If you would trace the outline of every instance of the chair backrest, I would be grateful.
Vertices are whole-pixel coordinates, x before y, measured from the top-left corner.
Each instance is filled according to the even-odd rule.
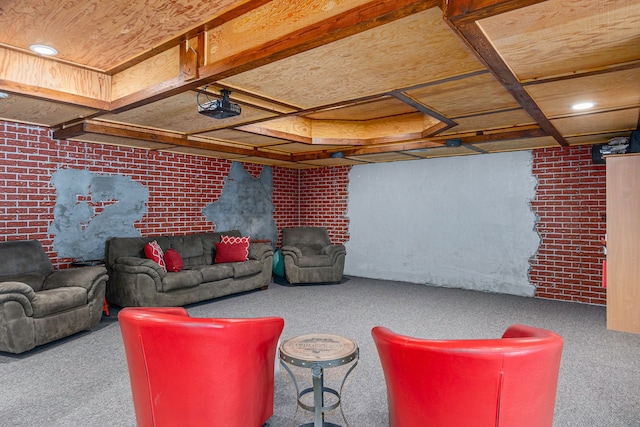
[[[387,387],[390,427],[397,427],[552,427],[558,377],[563,344],[562,336],[550,331],[523,325],[511,325],[500,339],[472,340],[425,340],[396,334],[384,327],[374,327],[372,333],[382,365]]]
[[[282,246],[303,246],[316,245],[321,248],[331,244],[331,240],[326,227],[295,227],[291,228],[283,228],[282,233]]]
[[[0,242],[0,281],[19,281],[27,284],[37,291],[41,291],[45,277],[54,271],[52,264],[41,243],[37,240],[23,240],[21,241],[10,241]]]
[[[185,426],[235,426],[260,427],[273,413],[274,379],[274,366],[277,342],[284,326],[284,320],[278,317],[233,319],[190,318],[184,308],[123,308],[118,315],[129,370],[137,427]]]

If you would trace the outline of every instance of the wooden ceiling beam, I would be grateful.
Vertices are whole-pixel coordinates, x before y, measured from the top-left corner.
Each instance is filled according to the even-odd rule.
[[[125,125],[114,124],[106,122],[93,120],[87,120],[80,123],[61,129],[54,131],[53,139],[59,139],[64,140],[77,138],[83,135],[91,134],[106,135],[114,137],[166,144],[168,145],[203,149],[248,156],[254,156],[281,161],[291,161],[292,156],[265,151],[258,148],[248,148],[237,146],[193,140],[184,135],[175,133],[156,131]]]
[[[568,142],[553,125],[524,88],[522,84],[496,51],[477,24],[477,20],[541,2],[537,0],[462,0],[453,2],[445,2],[444,15],[445,21],[476,54],[480,61],[490,70],[493,75],[524,109],[540,126],[547,134],[551,136],[562,146],[569,146]]]
[[[159,46],[117,66],[107,71],[110,76],[121,72],[129,68],[154,56],[159,52],[163,52],[203,33],[210,29],[250,12],[274,0],[246,0],[228,10],[221,13],[209,21],[192,29],[186,33],[167,41]]]
[[[447,139],[460,139],[462,144],[477,151],[483,151],[469,145],[475,143],[497,141],[501,141],[549,136],[544,130],[534,125],[528,125],[515,128],[507,128],[489,133],[458,137],[451,135],[426,139],[418,139],[411,141],[406,140],[403,142],[380,144],[371,146],[337,149],[318,152],[294,154],[294,161],[305,161],[331,158],[332,154],[336,152],[342,152],[344,157],[362,155],[386,153],[425,149],[426,148],[439,148],[444,146]]]
[[[120,112],[147,104],[210,83],[265,65],[393,21],[439,5],[439,0],[373,0],[354,8],[314,23],[285,35],[255,45],[241,52],[218,58],[202,66],[198,71],[198,78],[188,81],[178,75],[170,77],[163,81],[150,86],[144,84],[144,73],[140,73],[140,89],[112,101],[112,112]],[[286,16],[273,16],[274,21],[286,21]],[[265,32],[269,26],[264,24]],[[232,41],[234,36],[230,35]]]
[[[103,110],[109,110],[110,90],[111,82],[109,76],[101,72],[84,67],[81,67],[52,58],[48,58],[0,45],[0,89],[31,97],[78,105]]]
[[[457,0],[453,1],[443,1],[443,10],[447,19],[460,24],[465,23],[472,23],[478,20],[510,11],[515,10],[542,2],[547,0]]]

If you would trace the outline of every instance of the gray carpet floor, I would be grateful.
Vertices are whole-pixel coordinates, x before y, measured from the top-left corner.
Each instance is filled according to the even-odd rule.
[[[274,283],[265,291],[252,292],[186,307],[192,317],[251,317],[277,315],[286,319],[282,339],[313,332],[333,333],[353,338],[360,348],[360,359],[343,390],[342,406],[350,427],[388,426],[384,379],[370,331],[373,326],[382,325],[402,334],[426,338],[454,339],[499,337],[509,324],[520,323],[551,329],[561,334],[565,340],[558,389],[554,427],[621,427],[640,426],[640,335],[606,330],[605,307],[352,277],[339,285],[289,286]],[[113,309],[110,317],[105,316],[97,328],[39,348],[22,355],[0,354],[0,426],[135,426],[135,421],[124,351],[116,318],[117,311]],[[276,377],[274,415],[268,422],[268,427],[285,427],[311,421],[310,414],[297,411],[294,387],[285,371],[280,368]],[[325,370],[327,386],[339,387],[343,367]],[[332,411],[326,420],[342,424],[339,411]]]

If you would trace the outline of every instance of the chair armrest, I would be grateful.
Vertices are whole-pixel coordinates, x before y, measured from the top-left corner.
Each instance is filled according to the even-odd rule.
[[[343,255],[346,255],[346,249],[344,245],[340,244],[332,244],[324,247],[323,248],[321,253],[328,255],[334,262],[339,256]]]
[[[35,292],[29,285],[19,282],[9,281],[11,282],[0,282],[0,304],[10,301],[15,301],[21,304],[27,316],[33,316],[33,310],[30,302],[35,298]]]
[[[289,256],[293,259],[295,264],[298,264],[298,260],[302,258],[304,256],[303,255],[300,249],[296,247],[292,246],[282,246],[281,250],[283,257],[288,256]]]
[[[273,256],[273,250],[270,244],[262,243],[250,243],[249,248],[249,256],[248,254],[249,259],[257,260],[261,261],[264,257]]]
[[[43,285],[43,289],[51,289],[63,287],[82,287],[89,290],[102,281],[106,281],[108,277],[106,268],[102,266],[93,266],[91,267],[85,267],[69,268],[55,271],[49,274],[45,279]]]

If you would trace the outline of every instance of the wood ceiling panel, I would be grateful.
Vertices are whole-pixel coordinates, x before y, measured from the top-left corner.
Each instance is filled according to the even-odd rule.
[[[373,163],[382,162],[405,161],[412,160],[416,160],[416,156],[409,155],[399,152],[386,152],[384,153],[379,153],[360,155],[350,156],[346,157],[346,158],[358,161],[365,162],[375,162]]]
[[[352,147],[343,145],[315,145],[299,143],[291,142],[293,143],[283,144],[271,147],[270,148],[274,151],[289,153],[301,153],[312,152],[335,151],[341,149],[353,148]]]
[[[527,138],[512,140],[481,143],[474,144],[475,147],[488,153],[509,151],[528,150],[549,147],[558,147],[557,141],[552,137],[539,137],[537,138]]]
[[[495,48],[521,81],[602,68],[612,64],[617,64],[640,59],[640,43],[638,39],[638,26],[640,22],[640,4],[637,0],[625,1],[581,0],[549,0],[535,5],[481,20],[479,24]]]
[[[409,152],[410,154],[424,158],[431,158],[444,157],[464,155],[482,154],[478,151],[464,145],[457,147],[442,147],[432,148],[420,150],[413,150]]]
[[[240,161],[250,163],[260,164],[274,166],[279,166],[283,167],[301,169],[308,168],[308,165],[304,165],[298,164],[294,162],[289,162],[285,161],[254,156],[249,156],[238,160]]]
[[[226,79],[220,83],[306,109],[369,96],[421,83],[445,78],[483,69],[482,65],[457,38],[442,20],[442,11],[438,8],[434,8],[334,42]],[[451,67],[452,62],[456,63],[456,67]]]
[[[85,134],[77,137],[69,138],[70,140],[102,144],[121,146],[146,149],[151,150],[157,150],[169,147],[172,145],[130,138],[98,134]]]
[[[117,114],[107,114],[100,117],[106,120],[121,123],[125,123],[157,129],[167,130],[184,133],[195,133],[244,123],[250,121],[273,117],[274,114],[242,104],[242,114],[238,116],[220,120],[199,114],[197,110],[196,92],[189,91]]]
[[[368,120],[385,117],[400,115],[417,111],[414,108],[399,100],[390,96],[386,96],[381,99],[349,105],[343,107],[330,109],[304,115],[305,117],[320,120]]]
[[[218,130],[199,134],[197,136],[214,138],[219,140],[232,141],[258,147],[285,144],[291,142],[287,140],[262,135],[230,129],[222,129]]]
[[[219,151],[202,149],[193,147],[175,147],[171,148],[161,150],[175,153],[184,154],[196,155],[200,156],[217,158],[231,160],[240,160],[248,156],[239,155],[232,153],[228,153]]]
[[[473,132],[483,130],[499,129],[503,128],[533,124],[535,122],[526,111],[520,109],[507,111],[460,118],[456,118],[457,125],[439,134],[440,135],[446,135]]]
[[[207,35],[208,58],[225,57],[243,52],[259,43],[265,43],[275,38],[284,36],[294,31],[302,29],[320,20],[328,18],[349,10],[356,6],[367,3],[369,0],[334,1],[316,0],[292,1],[288,0],[274,0],[258,8],[210,30]],[[287,17],[276,21],[274,17]]]
[[[87,1],[65,0],[50,1],[34,0],[3,0],[0,16],[0,40],[12,40],[12,45],[26,50],[33,43],[54,44],[59,53],[58,58],[102,70],[108,70],[143,53],[168,40],[191,29],[237,3],[233,0],[192,0],[187,3],[170,0],[133,0],[116,2],[92,0]],[[95,49],[96,44],[100,45],[100,50]],[[113,18],[116,11],[118,18]]]
[[[320,167],[324,167],[345,166],[356,165],[365,163],[366,162],[359,161],[354,158],[325,158],[327,159],[305,160],[301,163],[314,166]]]
[[[69,104],[65,104],[13,94],[9,94],[8,98],[0,99],[0,119],[44,126],[53,126],[73,120],[79,117],[87,117],[99,111],[97,110]]]
[[[597,133],[616,131],[634,130],[638,125],[638,119],[640,116],[640,108],[631,109],[593,114],[588,114],[552,120],[552,124],[566,137],[573,136],[587,135]]]
[[[555,118],[568,115],[576,115],[571,109],[571,105],[580,102],[591,101],[596,104],[593,111],[603,111],[640,106],[640,68],[609,73],[593,75],[564,80],[526,86],[525,88],[544,113],[550,118]]]
[[[520,106],[514,99],[495,79],[490,73],[478,75],[408,91],[407,94],[430,108],[454,120],[458,116],[515,108]]]

